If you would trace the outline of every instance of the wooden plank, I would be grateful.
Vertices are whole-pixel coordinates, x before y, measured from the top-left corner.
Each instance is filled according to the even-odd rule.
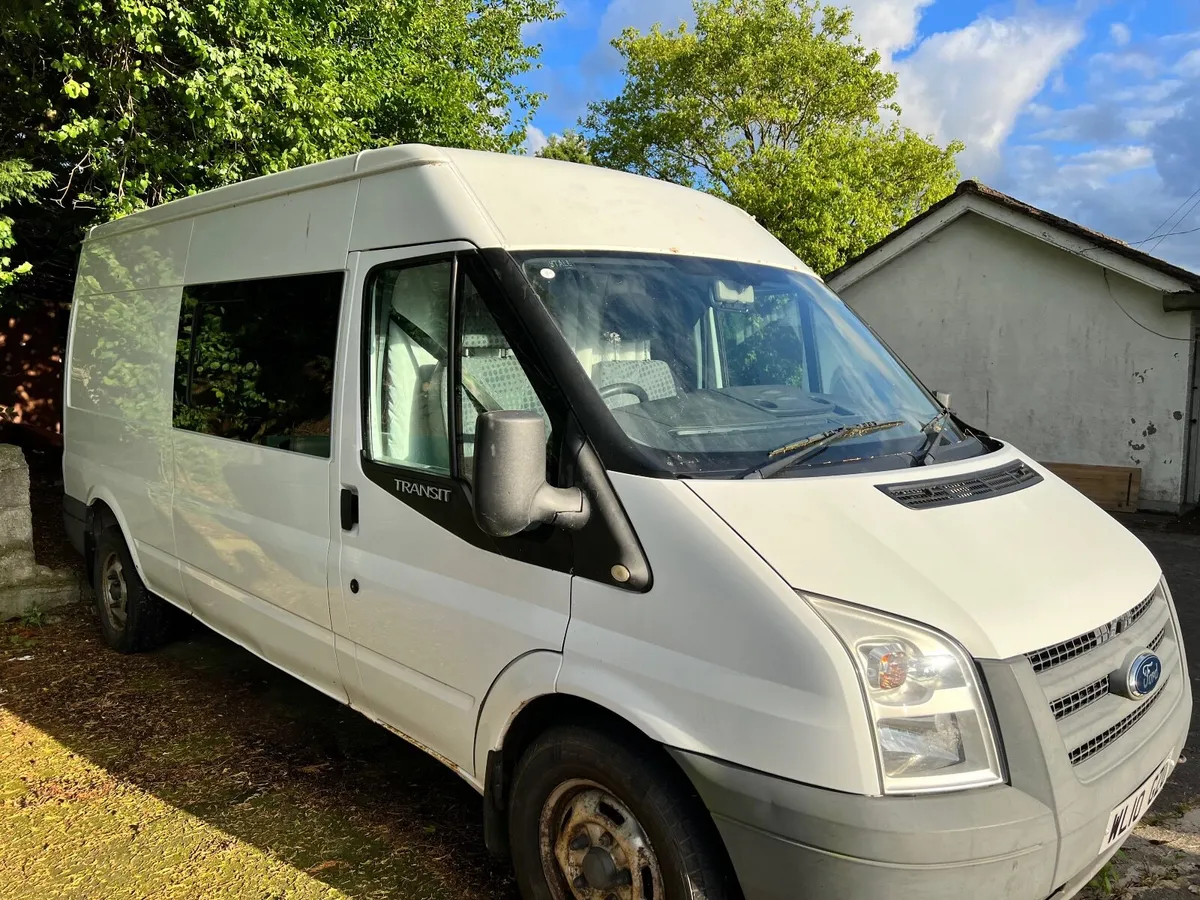
[[[1128,512],[1137,510],[1140,490],[1141,468],[1046,462],[1045,466],[1065,481],[1070,484],[1102,508],[1107,510]]]

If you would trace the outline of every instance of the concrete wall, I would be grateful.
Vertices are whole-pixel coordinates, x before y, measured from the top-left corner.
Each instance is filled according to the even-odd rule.
[[[17,446],[0,444],[0,621],[23,614],[33,608],[47,609],[80,599],[81,584],[73,573],[53,570],[37,564],[34,556],[28,468],[21,449]]]
[[[1109,271],[1107,278],[1113,296],[1136,320],[1169,338],[1156,336],[1133,322],[1110,298],[1101,267],[970,212],[840,293],[932,390],[950,390],[954,408],[966,419],[1043,461],[1141,467],[1141,507],[1177,510],[1183,495],[1188,418],[1190,313],[1163,313],[1162,294]]]

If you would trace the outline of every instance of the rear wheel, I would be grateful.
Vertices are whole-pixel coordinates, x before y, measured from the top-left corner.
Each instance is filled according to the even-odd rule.
[[[525,900],[732,900],[740,896],[710,817],[687,781],[656,754],[662,751],[652,746],[637,749],[600,731],[578,725],[555,728],[535,740],[518,764],[511,793],[509,827],[514,867]]]
[[[168,637],[171,609],[165,601],[149,592],[137,571],[119,528],[107,523],[98,533],[95,546],[95,568],[93,582],[101,627],[106,643],[118,652],[129,653],[153,649],[165,642]]]

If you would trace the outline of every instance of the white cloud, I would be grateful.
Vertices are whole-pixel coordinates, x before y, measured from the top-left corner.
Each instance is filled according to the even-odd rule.
[[[1139,84],[1134,87],[1108,92],[1113,100],[1119,103],[1132,104],[1141,102],[1153,104],[1159,104],[1168,99],[1175,94],[1183,82],[1177,79],[1164,79],[1151,84]]]
[[[1188,194],[1200,188],[1200,78],[1182,87],[1177,98],[1180,104],[1176,113],[1155,126],[1150,136],[1150,142],[1154,150],[1157,167],[1166,184],[1179,193]]]
[[[1128,51],[1119,53],[1103,52],[1095,54],[1088,60],[1092,70],[1093,83],[1111,77],[1113,73],[1129,72],[1140,75],[1145,78],[1153,78],[1159,73],[1160,62],[1150,54],[1140,51]]]
[[[1059,166],[1057,177],[1072,189],[1087,188],[1094,190],[1103,189],[1113,177],[1137,170],[1151,168],[1154,163],[1153,151],[1148,146],[1132,145],[1119,147],[1105,147],[1082,152],[1070,157]]]
[[[621,57],[611,45],[611,41],[629,27],[645,32],[656,24],[661,24],[665,30],[675,29],[681,22],[693,23],[692,0],[611,0],[601,16],[597,33],[598,45],[581,61],[581,68],[591,77],[602,77],[620,69]]]
[[[899,101],[903,109],[902,122],[920,132],[932,134],[940,141],[962,139],[968,148],[959,158],[964,174],[986,176],[999,167],[1001,149],[1023,109],[1036,97],[1068,52],[1084,38],[1082,22],[1036,10],[1001,20],[984,14],[963,29],[934,35],[921,42],[913,53],[894,64],[899,78]]]
[[[645,32],[655,24],[662,24],[665,29],[673,29],[682,21],[692,22],[692,0],[612,0],[601,17],[599,29],[599,38],[606,42],[619,35],[625,28],[633,27]]]
[[[544,132],[540,129],[530,124],[526,129],[524,148],[527,155],[534,155],[548,144],[548,139]]]
[[[886,66],[890,66],[891,58],[895,53],[911,47],[917,39],[919,24],[924,8],[932,4],[935,0],[845,0],[845,4],[854,12],[852,27],[860,36],[866,47],[879,50]]]
[[[1116,45],[1120,47],[1126,46],[1130,42],[1132,35],[1129,27],[1122,23],[1113,23],[1110,27],[1110,34],[1111,38]]]
[[[1176,73],[1185,77],[1200,77],[1200,48],[1192,50],[1186,54],[1175,64],[1174,69]]]

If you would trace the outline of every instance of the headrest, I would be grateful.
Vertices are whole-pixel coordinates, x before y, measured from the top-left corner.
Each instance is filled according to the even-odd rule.
[[[655,331],[653,324],[657,306],[656,302],[650,295],[639,292],[626,292],[611,296],[607,302],[603,316],[602,330],[606,332],[614,332],[626,338],[634,339],[650,335]]]

